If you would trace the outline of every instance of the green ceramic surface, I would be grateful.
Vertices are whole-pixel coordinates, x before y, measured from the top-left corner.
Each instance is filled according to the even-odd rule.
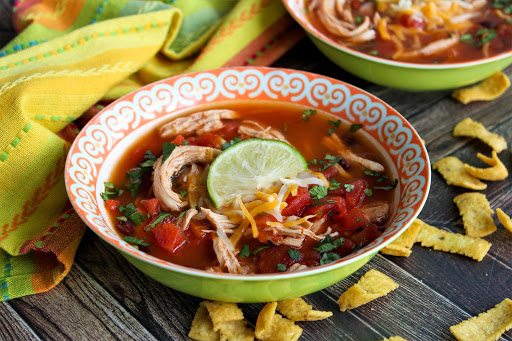
[[[121,250],[121,254],[135,267],[155,280],[176,290],[205,299],[241,303],[272,302],[305,295],[321,290],[336,283],[352,274],[374,257],[377,252],[372,253],[349,264],[319,273],[288,278],[280,278],[277,282],[274,274],[263,278],[247,276],[243,279],[224,276],[224,278],[215,277],[199,276],[171,270],[163,270],[160,266],[140,260]]]
[[[499,59],[489,60],[486,62],[470,64],[466,66],[457,66],[452,68],[444,66],[437,68],[433,66],[428,67],[424,65],[416,64],[402,64],[384,61],[381,62],[378,58],[366,58],[350,53],[331,45],[309,32],[307,32],[308,36],[324,55],[328,57],[331,61],[347,71],[363,79],[382,85],[407,90],[419,91],[424,90],[436,90],[451,89],[469,85],[485,79],[494,73],[500,71],[512,63],[512,55]]]

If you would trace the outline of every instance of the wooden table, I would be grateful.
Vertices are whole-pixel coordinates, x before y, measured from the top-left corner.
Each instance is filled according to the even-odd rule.
[[[480,262],[458,255],[445,253],[415,245],[409,258],[378,255],[355,274],[331,287],[304,298],[318,309],[333,311],[334,315],[325,321],[298,323],[304,330],[301,340],[379,340],[397,334],[409,340],[455,340],[449,330],[450,326],[493,307],[507,297],[512,298],[512,235],[494,217],[499,230],[486,238],[492,245],[488,255]],[[19,298],[0,304],[0,338],[5,339],[73,339],[108,340],[112,339],[167,340],[186,340],[192,319],[201,299],[172,290],[147,277],[132,266],[113,249],[88,230],[77,252],[75,265],[62,283],[47,293]],[[494,101],[463,105],[451,99],[449,91],[411,93],[375,85],[354,77],[337,67],[320,54],[308,39],[304,39],[273,66],[310,71],[339,79],[358,86],[379,97],[391,105],[410,121],[425,141],[432,162],[449,155],[454,155],[467,162],[477,165],[475,154],[480,152],[490,155],[490,148],[477,140],[453,137],[451,133],[455,124],[464,118],[471,117],[512,143],[512,90],[507,91],[502,97]],[[431,191],[420,218],[429,224],[451,231],[460,233],[464,231],[457,207],[452,201],[454,196],[468,190],[448,186],[437,172],[433,172]],[[356,309],[343,313],[338,310],[337,298],[371,268],[385,272],[401,286],[389,295]],[[512,178],[497,182],[490,182],[485,192],[492,207],[512,213],[511,189]],[[0,5],[0,44],[5,44],[13,35],[9,24],[10,0],[1,0]],[[253,324],[263,304],[241,304],[246,317]],[[510,150],[500,153],[501,159],[512,172]],[[503,335],[502,340],[512,340],[512,331]],[[512,67],[504,71],[511,77]]]

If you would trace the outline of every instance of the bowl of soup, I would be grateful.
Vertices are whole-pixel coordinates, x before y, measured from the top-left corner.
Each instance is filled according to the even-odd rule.
[[[332,61],[347,71],[359,77],[378,84],[408,90],[433,90],[450,89],[465,86],[482,80],[512,64],[512,18],[510,5],[498,1],[486,0],[459,0],[447,1],[425,0],[379,0],[375,1],[359,0],[283,0],[288,11],[303,28],[316,46]]]
[[[394,109],[369,93],[338,80],[310,73],[285,69],[248,67],[220,69],[177,76],[145,86],[107,106],[84,127],[71,147],[66,164],[65,180],[69,197],[78,214],[100,238],[114,247],[134,266],[152,278],[174,289],[207,299],[236,302],[267,302],[305,295],[325,288],[347,277],[371,259],[378,251],[405,231],[424,206],[430,186],[430,166],[426,149],[413,127]]]

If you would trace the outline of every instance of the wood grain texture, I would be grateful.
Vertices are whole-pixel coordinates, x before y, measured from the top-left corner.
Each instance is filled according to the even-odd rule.
[[[328,320],[298,323],[304,330],[301,340],[363,340],[376,341],[397,334],[409,340],[454,340],[449,330],[449,326],[489,309],[507,297],[512,298],[512,235],[494,218],[499,230],[486,238],[492,245],[488,255],[480,262],[459,255],[440,252],[416,244],[408,258],[379,255],[352,276],[322,291],[309,295],[304,299],[317,309],[333,311],[334,315]],[[188,340],[187,335],[192,319],[201,299],[172,290],[151,279],[133,267],[113,248],[88,230],[76,255],[76,263],[63,283],[47,293],[25,297],[2,303],[0,307],[0,340],[36,340],[40,339],[77,340]],[[477,151],[490,156],[490,148],[478,140],[452,136],[453,126],[463,118],[471,117],[512,143],[512,90],[507,91],[501,98],[491,102],[479,102],[463,105],[452,99],[449,91],[409,92],[379,86],[355,77],[331,63],[305,38],[272,66],[306,70],[342,80],[364,89],[390,104],[409,120],[425,141],[432,162],[451,154],[474,166],[484,166],[476,157]],[[464,233],[462,221],[452,198],[468,190],[447,185],[439,174],[433,171],[430,196],[419,218],[430,224],[453,232]],[[337,301],[340,294],[352,285],[371,267],[391,276],[401,286],[386,296],[358,308],[345,312],[339,312]],[[506,181],[488,182],[488,188],[481,192],[486,194],[492,208],[501,207],[507,214],[512,215],[512,181],[509,177]],[[14,34],[10,20],[12,0],[0,0],[0,45],[7,43]],[[254,324],[263,304],[240,304],[246,318]],[[499,157],[512,173],[510,149],[500,153]],[[500,339],[512,341],[512,334],[510,330]],[[504,71],[510,76],[512,72],[510,67]]]

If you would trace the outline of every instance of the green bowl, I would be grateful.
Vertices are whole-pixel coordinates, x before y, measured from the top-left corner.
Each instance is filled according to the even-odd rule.
[[[235,302],[267,302],[302,296],[325,288],[347,277],[366,263],[383,247],[391,242],[406,230],[419,213],[426,201],[430,185],[430,164],[425,147],[414,129],[398,112],[376,97],[360,89],[335,79],[306,72],[285,69],[254,67],[220,69],[181,75],[145,86],[109,105],[94,117],[81,131],[71,147],[66,163],[65,178],[68,195],[77,213],[100,238],[114,247],[134,266],[152,278],[174,289],[206,299]],[[112,172],[129,147],[152,130],[176,116],[201,110],[208,106],[235,105],[249,100],[266,106],[271,102],[291,104],[321,110],[349,124],[361,124],[360,133],[366,135],[381,152],[393,177],[399,179],[388,227],[380,237],[364,247],[332,263],[292,273],[241,275],[209,272],[185,267],[162,260],[136,249],[117,234],[100,195],[104,188],[104,183],[110,181]]]
[[[361,78],[377,84],[401,89],[414,91],[451,89],[466,86],[482,80],[512,64],[512,51],[506,52],[496,56],[475,61],[449,64],[422,64],[393,61],[362,53],[341,45],[319,32],[308,20],[305,14],[304,0],[283,0],[285,6],[294,19],[303,27],[308,36],[321,52],[333,62],[345,70]]]

